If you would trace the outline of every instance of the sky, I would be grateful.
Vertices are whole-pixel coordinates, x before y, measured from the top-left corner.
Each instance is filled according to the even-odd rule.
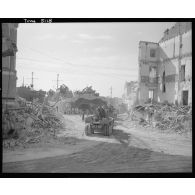
[[[145,41],[158,42],[161,38],[165,30],[173,26],[175,22],[153,22],[149,23],[145,22],[126,22],[124,23],[21,23],[18,28],[17,41],[18,50],[16,58],[17,82],[17,86],[21,86],[24,78],[24,85],[31,85],[31,74],[34,73],[34,89],[38,90],[40,89],[48,91],[50,89],[56,90],[57,84],[57,74],[59,74],[59,85],[64,84],[68,86],[70,90],[81,90],[87,86],[92,86],[102,96],[110,96],[111,91],[110,89],[112,86],[112,97],[121,97],[124,92],[124,86],[126,81],[136,81],[138,78],[138,51],[139,41]]]

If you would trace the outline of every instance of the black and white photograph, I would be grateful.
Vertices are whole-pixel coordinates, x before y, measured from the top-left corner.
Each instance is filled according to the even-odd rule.
[[[17,23],[1,22],[2,36],[2,168],[2,173],[109,173],[147,174],[176,173],[192,173],[192,22],[186,21],[137,21],[90,21],[55,22],[55,19],[30,19],[26,18]]]

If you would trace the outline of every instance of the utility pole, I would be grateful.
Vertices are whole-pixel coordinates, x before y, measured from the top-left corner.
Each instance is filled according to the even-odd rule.
[[[58,82],[56,84],[58,90],[59,85],[59,81],[63,81],[61,80],[59,80],[59,74],[57,74],[57,80],[52,80]]]
[[[33,86],[33,71],[32,73],[32,80],[31,85],[33,89],[34,84]]]
[[[34,73],[32,71],[32,77],[27,79],[31,79],[31,86],[33,90],[34,87],[34,79],[38,79],[36,78],[34,78]]]

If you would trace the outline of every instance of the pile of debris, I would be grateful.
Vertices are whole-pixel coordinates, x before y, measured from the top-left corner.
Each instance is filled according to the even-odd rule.
[[[169,129],[178,132],[191,131],[192,129],[192,107],[190,106],[180,106],[170,105],[169,104],[162,106],[162,107],[154,112],[154,122],[156,122],[156,127],[157,127],[163,130]]]
[[[5,148],[9,148],[10,147],[19,145],[23,145],[23,146],[28,143],[36,143],[40,142],[45,135],[48,135],[55,136],[57,130],[63,127],[63,123],[60,118],[57,114],[54,108],[50,107],[46,103],[40,104],[36,102],[37,103],[28,102],[23,99],[17,99],[17,100],[19,104],[19,108],[14,108],[6,109],[6,111],[3,111],[2,115],[3,139],[3,144]]]
[[[136,112],[140,112],[145,113],[145,118],[144,116],[139,118],[140,122],[141,125],[146,126],[151,126],[156,127],[162,130],[173,130],[173,131],[181,133],[186,132],[191,132],[192,128],[192,107],[191,105],[185,106],[177,106],[172,104],[166,103],[155,103],[151,104],[147,104],[134,108],[134,112],[133,115]]]

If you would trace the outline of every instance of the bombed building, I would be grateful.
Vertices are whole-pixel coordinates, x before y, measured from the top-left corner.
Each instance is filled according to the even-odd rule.
[[[139,78],[138,99],[141,104],[149,100],[152,100],[158,102],[167,102],[176,104],[189,105],[192,101],[192,27],[190,22],[178,22],[171,28],[166,30],[162,38],[158,43],[143,41],[139,41]]]
[[[131,82],[126,82],[124,86],[124,93],[123,97],[124,103],[126,103],[128,107],[128,109],[130,109],[136,101],[137,99],[137,94],[138,82],[136,81],[129,81]]]

